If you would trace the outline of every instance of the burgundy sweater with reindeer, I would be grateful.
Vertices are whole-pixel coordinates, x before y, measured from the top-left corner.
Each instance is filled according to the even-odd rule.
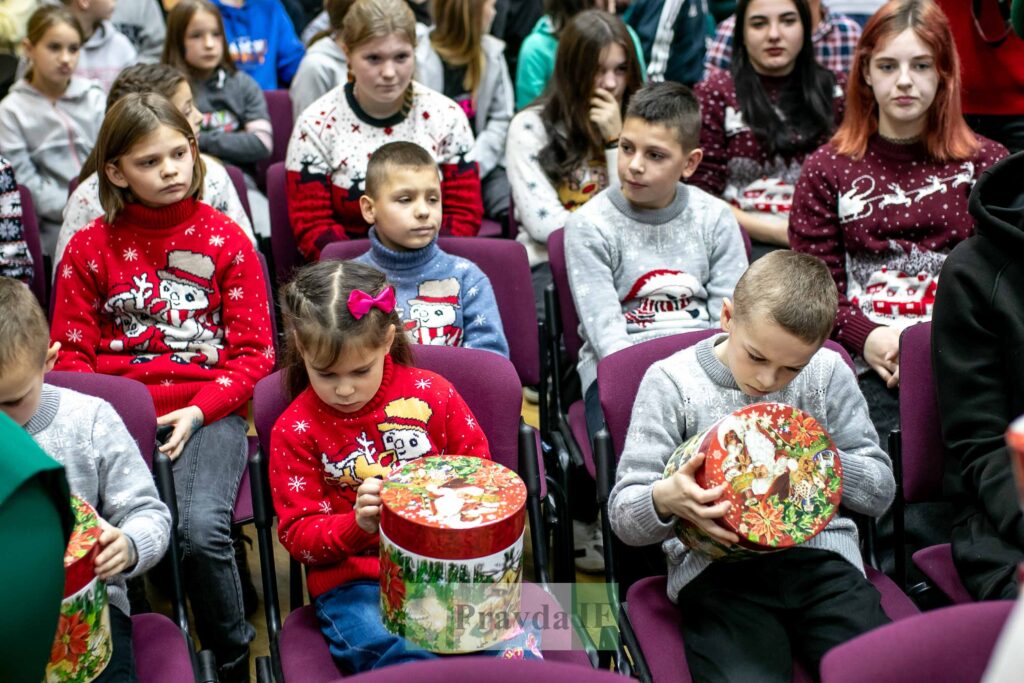
[[[968,197],[979,174],[1008,153],[1002,145],[979,136],[980,147],[972,159],[940,163],[930,159],[922,143],[898,144],[875,135],[870,139],[865,156],[858,160],[838,154],[830,142],[806,158],[796,189],[789,222],[790,247],[821,258],[829,268],[841,295],[834,337],[852,353],[863,355],[865,339],[880,324],[901,328],[930,319],[938,277],[946,256],[957,244],[973,234],[976,223],[968,211]]]
[[[490,458],[487,439],[468,406],[447,380],[432,372],[393,363],[387,356],[381,386],[368,404],[355,413],[343,413],[321,401],[311,387],[303,391],[280,416],[272,430],[269,478],[273,502],[280,521],[278,535],[284,547],[307,567],[308,588],[313,598],[347,581],[379,578],[378,534],[364,532],[356,523],[354,508],[357,489],[364,479],[384,475],[400,464],[429,455],[456,454]]]

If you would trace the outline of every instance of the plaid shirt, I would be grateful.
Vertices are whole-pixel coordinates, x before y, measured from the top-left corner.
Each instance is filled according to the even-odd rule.
[[[841,14],[833,14],[822,4],[822,19],[812,36],[817,61],[823,66],[834,72],[838,72],[848,75],[851,68],[855,48],[861,34],[861,28],[856,22]],[[707,49],[705,59],[705,79],[712,68],[729,69],[732,55],[732,43],[735,26],[735,14],[721,22]]]

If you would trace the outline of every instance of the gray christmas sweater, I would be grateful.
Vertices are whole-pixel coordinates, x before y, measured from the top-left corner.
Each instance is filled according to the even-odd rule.
[[[838,449],[843,470],[842,508],[877,517],[887,509],[896,493],[890,460],[879,446],[866,403],[852,371],[838,353],[826,348],[819,350],[795,379],[781,391],[757,399],[743,394],[728,367],[715,356],[714,346],[728,337],[723,334],[705,340],[651,366],[639,387],[624,447],[609,501],[609,521],[615,534],[627,544],[638,546],[661,542],[668,564],[668,597],[675,602],[681,589],[712,563],[706,556],[683,545],[673,534],[675,519],[664,520],[656,512],[652,496],[653,484],[661,479],[668,460],[675,448],[733,411],[758,402],[782,402],[810,413],[832,437]],[[801,546],[835,552],[863,571],[855,522],[839,513],[822,532]]]
[[[128,615],[129,603],[126,591],[126,579],[142,574],[155,565],[167,549],[170,531],[170,517],[167,507],[160,501],[151,475],[134,440],[118,415],[107,402],[66,389],[43,384],[39,408],[24,427],[45,452],[63,465],[70,490],[95,507],[99,516],[123,532],[134,546],[138,560],[133,568],[106,581],[110,603]]]
[[[580,335],[584,342],[579,355],[578,370],[584,391],[596,379],[596,365],[603,357],[636,343],[689,330],[718,327],[723,297],[731,297],[736,283],[748,264],[741,233],[729,207],[722,201],[697,188],[678,183],[675,200],[667,207],[659,210],[636,210],[617,187],[604,190],[571,215],[566,225],[565,250],[571,290],[580,321]]]

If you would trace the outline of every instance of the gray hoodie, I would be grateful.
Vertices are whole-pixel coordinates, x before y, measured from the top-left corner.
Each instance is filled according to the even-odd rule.
[[[309,47],[292,81],[289,92],[293,107],[294,120],[298,121],[305,108],[335,87],[346,82],[348,73],[347,60],[344,53],[333,36],[329,35],[318,40]]]
[[[75,75],[99,81],[104,91],[108,91],[121,70],[128,66],[135,64],[138,59],[136,48],[126,36],[116,29],[113,23],[107,20],[98,25],[93,33],[83,45]]]
[[[165,20],[157,0],[118,0],[111,19],[114,25],[134,46],[138,53],[138,61],[146,63],[159,63],[166,35]]]

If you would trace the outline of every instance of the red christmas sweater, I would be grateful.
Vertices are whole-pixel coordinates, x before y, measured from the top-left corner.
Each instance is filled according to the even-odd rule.
[[[279,520],[278,534],[281,542],[291,555],[306,565],[309,591],[314,597],[350,580],[379,578],[378,534],[368,534],[356,524],[354,508],[356,490],[364,479],[387,474],[394,466],[429,455],[456,454],[490,458],[487,439],[466,403],[447,380],[432,372],[393,363],[387,356],[381,385],[371,402],[352,415],[340,412],[321,401],[311,387],[302,392],[280,416],[271,434],[270,475],[271,494]]]
[[[298,248],[307,259],[316,260],[324,246],[334,241],[365,238],[370,226],[362,218],[358,202],[365,190],[365,174],[369,158],[377,148],[389,142],[406,141],[417,143],[434,156],[442,174],[443,214],[441,232],[449,235],[474,237],[479,231],[483,213],[480,179],[476,163],[471,158],[474,138],[465,113],[453,100],[413,81],[411,101],[407,108],[386,119],[375,119],[365,112],[356,101],[351,83],[330,91],[306,109],[293,130],[286,159],[288,211]]]
[[[233,221],[207,205],[190,198],[156,210],[136,203],[128,204],[111,226],[101,217],[71,238],[57,274],[51,338],[62,345],[55,369],[120,375],[148,385],[159,415],[191,405],[201,408],[207,424],[235,412],[244,412],[256,382],[272,370],[274,355],[270,311],[262,269],[251,241]]]
[[[852,353],[863,355],[864,343],[869,333],[882,324],[898,328],[929,320],[939,273],[948,252],[974,232],[975,221],[968,211],[968,196],[981,173],[1008,153],[1002,145],[979,136],[980,148],[972,159],[942,163],[930,160],[922,144],[895,144],[876,135],[870,138],[865,156],[859,161],[837,153],[831,144],[824,145],[806,159],[797,185],[789,225],[791,248],[821,258],[829,268],[839,290],[839,307],[833,336]]]

